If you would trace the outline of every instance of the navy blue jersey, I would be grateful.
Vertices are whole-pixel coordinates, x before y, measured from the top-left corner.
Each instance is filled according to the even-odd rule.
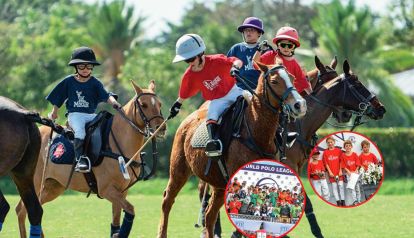
[[[50,93],[46,98],[49,101],[54,105],[60,108],[66,100],[66,110],[70,113],[74,112],[91,113],[95,113],[98,103],[107,101],[109,97],[109,93],[105,90],[102,83],[96,78],[92,76],[87,82],[80,82],[75,79],[74,75],[69,75],[60,82]]]
[[[242,43],[238,43],[232,46],[230,50],[228,51],[227,56],[232,56],[236,57],[242,61],[243,65],[241,69],[240,70],[240,75],[247,79],[248,80],[247,84],[253,89],[257,88],[258,79],[260,75],[260,71],[256,70],[253,65],[253,57],[258,48],[258,46],[253,47],[249,48],[247,44],[243,42]],[[238,86],[243,89],[247,89],[246,88],[243,83],[237,82],[237,86]]]

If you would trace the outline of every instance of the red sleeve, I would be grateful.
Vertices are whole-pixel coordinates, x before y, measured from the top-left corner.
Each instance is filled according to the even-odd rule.
[[[219,55],[213,55],[215,56],[211,58],[217,61],[221,64],[223,65],[227,65],[231,66],[235,61],[240,60],[236,57],[228,57],[222,54],[217,54]]]
[[[198,82],[193,79],[191,79],[187,69],[185,74],[183,75],[181,85],[180,84],[179,96],[180,98],[185,99],[189,98],[197,94],[200,90],[198,85],[196,85],[197,83]]]
[[[362,165],[362,164],[357,154],[354,152],[353,155],[355,158],[354,158],[356,161],[356,166],[359,167]]]
[[[294,70],[294,72],[293,72],[295,79],[294,83],[296,88],[299,91],[297,92],[301,92],[305,89],[310,87],[310,83],[308,82],[306,78],[306,74],[303,71],[295,59]]]
[[[274,61],[275,55],[273,51],[269,51],[267,52],[260,57],[260,62],[266,65],[273,65],[274,63]]]

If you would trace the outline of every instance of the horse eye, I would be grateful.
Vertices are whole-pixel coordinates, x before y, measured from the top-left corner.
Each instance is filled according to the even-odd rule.
[[[140,103],[141,107],[143,108],[147,108],[149,106],[145,103]]]

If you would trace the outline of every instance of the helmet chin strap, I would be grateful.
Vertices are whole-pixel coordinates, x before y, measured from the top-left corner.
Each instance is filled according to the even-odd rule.
[[[289,57],[290,57],[294,55],[294,51],[292,51],[290,55],[286,55],[282,53],[283,52],[279,50],[281,49],[277,49],[278,53],[282,55],[282,56]]]
[[[257,41],[253,43],[250,43],[246,42],[246,40],[243,32],[240,34],[242,34],[243,42],[244,42],[249,45],[257,45],[260,41],[262,37],[263,33],[262,35],[261,33]]]

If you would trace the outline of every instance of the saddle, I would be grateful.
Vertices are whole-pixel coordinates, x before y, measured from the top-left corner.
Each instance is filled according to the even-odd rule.
[[[244,112],[248,104],[246,100],[240,95],[235,102],[231,106],[225,110],[221,116],[218,121],[219,126],[218,133],[218,137],[221,141],[223,146],[222,154],[226,153],[230,144],[232,139],[240,137],[240,132],[243,120]],[[205,119],[198,127],[195,132],[192,138],[190,143],[193,148],[205,148],[207,141],[209,140]]]
[[[85,147],[84,149],[85,153],[89,158],[93,167],[100,165],[102,161],[104,156],[101,152],[109,148],[108,143],[109,134],[112,123],[113,115],[106,111],[102,111],[90,122],[85,125],[86,128]],[[75,159],[74,147],[72,142],[66,137],[62,135],[58,134],[53,137],[49,153],[49,157],[51,161],[57,164],[73,164]]]

